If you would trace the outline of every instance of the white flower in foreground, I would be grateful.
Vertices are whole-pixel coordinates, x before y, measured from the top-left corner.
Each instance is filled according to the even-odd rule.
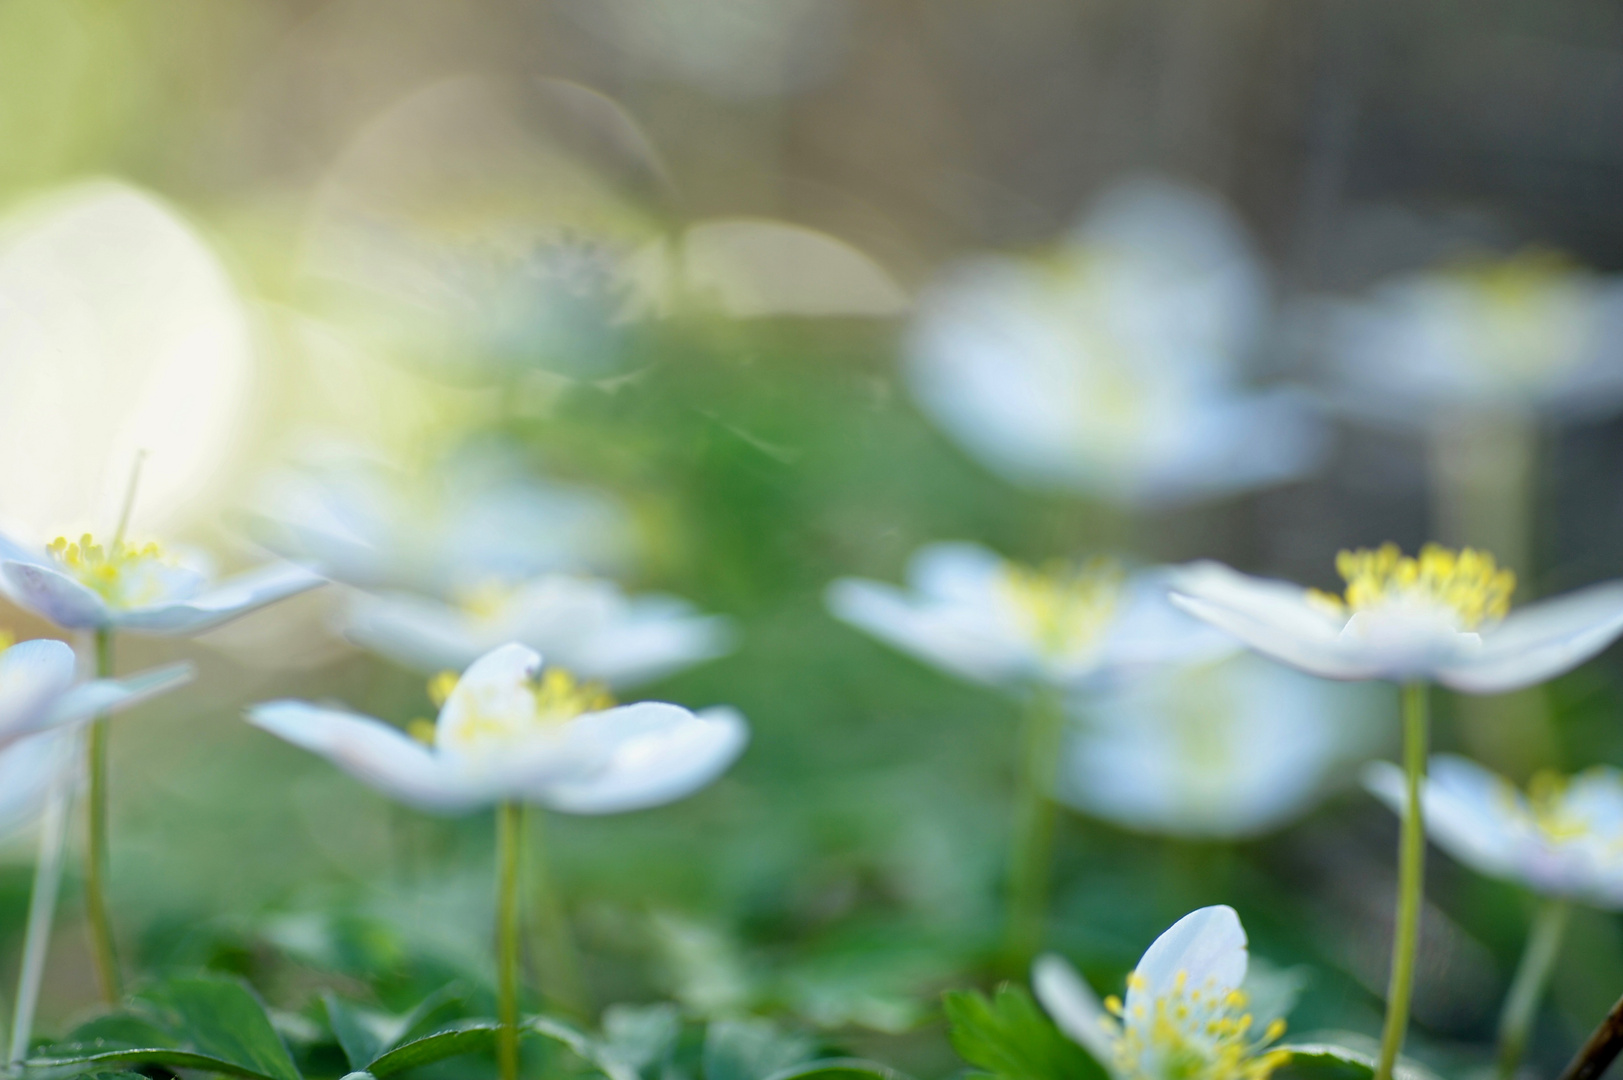
[[[613,581],[554,573],[509,588],[496,584],[462,594],[456,604],[407,593],[354,596],[344,623],[345,634],[355,643],[397,662],[429,673],[466,667],[477,658],[507,641],[527,645],[580,677],[621,687],[647,681],[727,653],[734,638],[728,619],[703,615],[685,601],[664,595],[627,596]]]
[[[626,511],[610,496],[592,489],[538,480],[503,455],[460,455],[416,476],[354,453],[338,451],[308,465],[281,470],[266,478],[251,516],[251,530],[260,542],[286,557],[310,563],[334,579],[365,588],[393,588],[446,597],[484,587],[493,581],[517,582],[551,571],[612,570],[624,565],[630,544]]]
[[[1350,408],[1399,421],[1421,422],[1443,410],[1471,408],[1595,415],[1623,406],[1623,282],[1594,275],[1552,254],[1536,252],[1399,277],[1378,287],[1366,301],[1321,301],[1308,311],[1312,336],[1328,351],[1327,360]]]
[[[1106,669],[1183,658],[1209,656],[1232,648],[1228,639],[1167,605],[1164,584],[1151,573],[1127,578],[1115,563],[1101,559],[1082,564],[1059,563],[1039,569],[1012,563],[982,547],[965,543],[936,543],[920,549],[909,562],[906,589],[866,579],[844,578],[831,583],[825,598],[832,614],[892,645],[956,676],[994,685],[1013,686],[1034,682],[1070,686]]]
[[[1487,876],[1520,882],[1541,895],[1574,899],[1605,909],[1623,909],[1623,773],[1608,767],[1594,767],[1568,779],[1547,772],[1535,776],[1525,794],[1507,780],[1463,758],[1441,754],[1432,758],[1422,792],[1423,818],[1428,835],[1451,855]],[[1401,815],[1405,799],[1403,771],[1387,762],[1372,763],[1364,777],[1368,788]]]
[[[78,754],[78,724],[124,709],[189,682],[193,673],[189,664],[174,665],[119,679],[103,679],[76,683],[76,659],[72,649],[60,641],[45,639],[12,644],[0,651],[0,836],[26,823],[41,810],[52,786],[66,764]]]
[[[393,797],[428,810],[455,812],[503,802],[527,802],[570,813],[603,814],[656,806],[682,798],[710,783],[740,755],[747,739],[747,725],[734,710],[719,707],[696,714],[673,704],[646,702],[615,707],[600,688],[580,684],[559,667],[541,671],[541,655],[520,644],[505,644],[477,660],[451,687],[440,687],[444,702],[436,722],[419,739],[378,719],[306,702],[286,700],[256,705],[247,712],[250,722],[294,744],[326,757],[351,775]]]
[[[1248,966],[1247,938],[1234,909],[1219,905],[1191,911],[1156,939],[1129,977],[1125,1003],[1111,995],[1103,1004],[1067,962],[1049,953],[1034,964],[1033,985],[1036,995],[1061,1031],[1084,1047],[1115,1080],[1264,1080],[1289,1059],[1289,1051],[1269,1048],[1284,1033],[1284,1020],[1277,1019],[1256,1030],[1243,986]]]
[[[36,555],[15,542],[0,537],[0,583],[15,603],[67,630],[115,630],[189,637],[268,604],[324,583],[322,577],[293,564],[274,564],[214,583],[207,569],[180,556],[171,556],[152,543],[140,546],[117,540],[103,547],[87,533],[75,544],[60,537]]]
[[[1194,564],[1176,575],[1173,602],[1266,655],[1324,678],[1435,682],[1467,693],[1492,694],[1534,685],[1564,673],[1606,648],[1623,630],[1623,582],[1607,582],[1510,612],[1514,574],[1497,566],[1491,556],[1468,548],[1458,552],[1428,544],[1417,558],[1404,557],[1394,544],[1371,550],[1343,551],[1336,564],[1347,585],[1344,597],[1244,575],[1215,563]]]
[[[1241,228],[1224,206],[1208,195],[1160,179],[1124,185],[1104,197],[1073,238],[1046,261],[986,257],[956,267],[922,297],[907,352],[908,381],[924,410],[981,463],[1017,484],[1079,491],[1128,502],[1169,503],[1261,487],[1301,476],[1315,468],[1325,449],[1326,431],[1303,397],[1290,391],[1252,391],[1245,385],[1243,368],[1267,321],[1267,284]]]
[[[1332,684],[1241,651],[1212,661],[1154,666],[1113,682],[1072,702],[1078,721],[1069,737],[1059,772],[1058,797],[1080,811],[1134,829],[1185,837],[1243,838],[1281,827],[1306,811],[1380,742],[1371,733],[1381,731],[1391,709],[1379,687]]]

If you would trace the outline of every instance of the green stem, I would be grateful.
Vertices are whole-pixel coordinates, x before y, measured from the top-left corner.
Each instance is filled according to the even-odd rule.
[[[1006,956],[1010,965],[1023,971],[1041,946],[1046,915],[1055,813],[1052,792],[1063,728],[1063,707],[1056,693],[1045,688],[1033,691],[1025,720],[1007,889],[1008,914]]]
[[[1500,1018],[1498,1076],[1503,1080],[1514,1077],[1529,1038],[1530,1032],[1560,949],[1568,920],[1569,906],[1565,900],[1549,899],[1541,908],[1534,920],[1525,948]]]
[[[85,907],[92,955],[104,999],[114,1005],[121,999],[121,980],[106,894],[106,882],[108,863],[108,722],[106,717],[97,717],[89,726],[87,759],[88,769],[87,835],[85,881]],[[97,678],[110,678],[113,674],[113,636],[110,627],[95,632]]]
[[[1381,1050],[1375,1080],[1391,1080],[1407,1028],[1413,984],[1424,883],[1425,838],[1421,796],[1428,746],[1427,686],[1422,683],[1408,683],[1402,689],[1402,710],[1406,782],[1406,809],[1402,819],[1399,859],[1399,893],[1391,972]]]
[[[542,811],[535,809],[526,809],[525,825],[528,831],[525,846],[527,856],[531,952],[543,998],[550,1004],[578,1018],[585,1019],[588,1014],[588,1004],[577,952],[557,890],[553,888],[545,851]]]
[[[518,896],[523,807],[512,801],[498,806],[496,826],[497,870],[497,987],[499,1024],[497,1054],[501,1080],[516,1080],[518,1073],[518,1018],[519,917]]]

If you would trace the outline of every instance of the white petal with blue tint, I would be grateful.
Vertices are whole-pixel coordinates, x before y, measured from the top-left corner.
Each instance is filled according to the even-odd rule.
[[[38,817],[57,782],[72,783],[65,773],[77,762],[80,735],[69,728],[39,732],[11,743],[0,750],[0,837],[4,837],[30,824]]]
[[[76,668],[76,659],[72,649],[61,641],[37,640],[19,643],[0,652],[0,744],[33,732],[48,724],[51,711],[72,685]]]
[[[126,609],[115,613],[113,622],[118,628],[138,632],[183,636],[198,634],[267,605],[321,585],[325,579],[309,570],[292,564],[273,564],[228,579],[212,586],[193,598],[163,602]]]
[[[1119,1022],[1107,1013],[1094,992],[1069,964],[1058,956],[1048,954],[1039,957],[1034,963],[1032,977],[1033,992],[1060,1030],[1088,1050],[1093,1058],[1108,1069],[1115,1065],[1116,1047],[1121,1035]]]
[[[748,740],[748,729],[742,717],[731,709],[711,709],[695,714],[679,708],[648,703],[609,711],[584,720],[582,725],[613,726],[619,730],[593,733],[612,745],[608,760],[597,774],[587,779],[553,784],[540,798],[544,804],[572,814],[605,814],[652,807],[681,799],[714,781],[740,756]],[[613,716],[627,710],[646,710],[639,718]]]
[[[1156,998],[1169,994],[1182,978],[1191,989],[1225,994],[1242,986],[1248,963],[1247,938],[1235,910],[1225,905],[1215,905],[1190,912],[1157,938],[1137,964],[1126,998],[1126,1022],[1130,1025],[1154,1014],[1150,1004]]]
[[[6,593],[20,606],[65,629],[81,630],[102,628],[110,624],[112,616],[107,604],[96,592],[54,567],[30,562],[9,561],[0,564],[0,580],[4,581]]]

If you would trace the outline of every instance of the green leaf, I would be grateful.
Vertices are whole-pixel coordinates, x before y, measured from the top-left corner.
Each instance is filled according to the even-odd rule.
[[[803,1035],[787,1033],[769,1021],[759,1019],[715,1020],[707,1028],[703,1052],[703,1069],[706,1080],[761,1080],[812,1060],[816,1051],[816,1041]]]
[[[652,1068],[667,1061],[681,1033],[681,1020],[678,1008],[668,1002],[650,1005],[611,1005],[603,1012],[602,1025],[603,1037],[598,1048],[600,1053],[614,1058],[627,1069],[646,1077]]]
[[[863,1059],[837,1058],[817,1060],[794,1066],[771,1075],[767,1080],[908,1080],[907,1075],[881,1064]]]
[[[490,1021],[471,1020],[448,1029],[433,1033],[392,1048],[368,1064],[364,1071],[380,1080],[395,1073],[458,1055],[488,1051],[494,1044],[499,1025]]]
[[[341,1000],[329,992],[321,995],[330,1027],[352,1069],[363,1069],[392,1045],[392,1018]]]
[[[75,1030],[73,1042],[48,1046],[27,1063],[30,1067],[47,1068],[76,1065],[99,1067],[158,1065],[267,1080],[301,1080],[300,1075],[259,1001],[242,983],[224,977],[175,978],[153,986],[133,999],[131,1011],[102,1017]]]
[[[1090,1055],[1060,1032],[1023,988],[1004,984],[991,999],[975,991],[955,991],[944,994],[944,1009],[951,1026],[950,1037],[953,1047],[965,1061],[999,1080],[1106,1080],[1106,1072]]]
[[[1377,1061],[1372,1053],[1335,1043],[1324,1042],[1286,1045],[1279,1048],[1292,1052],[1291,1060],[1274,1074],[1280,1080],[1369,1080],[1374,1074]],[[1440,1080],[1436,1073],[1411,1059],[1400,1057],[1394,1069],[1395,1080]]]

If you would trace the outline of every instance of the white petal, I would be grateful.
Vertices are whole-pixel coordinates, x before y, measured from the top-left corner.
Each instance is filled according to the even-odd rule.
[[[449,747],[462,747],[477,740],[477,735],[469,736],[479,724],[493,718],[518,722],[529,719],[534,713],[533,680],[543,664],[540,654],[519,643],[508,643],[491,650],[468,667],[440,711],[436,726],[436,745],[443,751]]]
[[[1215,905],[1199,909],[1186,915],[1156,939],[1137,964],[1134,982],[1129,987],[1126,1003],[1127,1023],[1136,1025],[1139,1017],[1154,1018],[1153,1000],[1171,991],[1180,974],[1184,974],[1188,988],[1221,995],[1240,987],[1244,980],[1248,963],[1246,936],[1236,912],[1226,905]]]
[[[663,613],[643,612],[639,601],[634,601],[621,618],[574,642],[572,648],[562,642],[553,652],[559,662],[583,678],[602,680],[615,687],[627,687],[660,678],[701,662],[725,655],[733,649],[737,638],[732,621],[724,617],[694,615],[685,603],[680,612]],[[540,648],[542,643],[525,639]]]
[[[995,636],[996,614],[988,610],[976,615],[971,609],[916,603],[905,591],[879,582],[847,578],[832,582],[825,594],[828,609],[838,618],[907,653],[958,676],[985,683],[997,683],[1018,675],[1023,668],[1009,643]]]
[[[120,629],[147,633],[188,636],[200,633],[274,602],[321,585],[326,579],[303,567],[287,563],[271,565],[230,578],[194,599],[129,609],[114,613],[113,622]]]
[[[990,591],[995,589],[1005,570],[1006,562],[994,552],[980,545],[962,542],[937,542],[919,549],[909,560],[906,577],[910,587],[920,595],[934,600],[969,605],[984,604]]]
[[[8,561],[0,563],[0,578],[4,583],[6,593],[19,605],[65,629],[94,629],[109,625],[111,616],[108,608],[101,596],[76,580],[52,567],[30,562]]]
[[[1513,612],[1502,622],[1482,635],[1482,648],[1467,661],[1439,671],[1436,679],[1451,688],[1473,693],[1498,693],[1535,685],[1568,671],[1607,648],[1623,631],[1623,582],[1614,581],[1589,587],[1558,598],[1535,603]]]
[[[246,711],[249,722],[289,742],[327,758],[350,775],[389,796],[429,811],[456,812],[495,802],[499,797],[399,730],[374,718],[291,699],[255,705]]]
[[[71,768],[77,756],[79,736],[72,731],[61,729],[36,734],[19,740],[0,750],[0,838],[31,823],[43,809],[57,779],[65,769]]]
[[[613,746],[605,765],[591,778],[548,785],[539,795],[540,801],[556,810],[580,814],[614,813],[661,805],[683,798],[709,784],[730,766],[742,752],[748,740],[748,729],[741,715],[730,709],[710,709],[696,715],[676,706],[659,703],[640,703],[581,718],[577,723],[593,729],[587,736]]]
[[[0,533],[0,561],[11,561],[35,564],[45,564],[47,560],[41,549],[21,544],[4,533]]]
[[[1465,759],[1440,754],[1429,761],[1429,777],[1422,783],[1422,812],[1427,835],[1454,858],[1491,877],[1519,877],[1514,825],[1506,818],[1519,796],[1507,781]],[[1363,773],[1365,787],[1388,805],[1402,819],[1407,809],[1407,780],[1403,769],[1389,762],[1372,762]]]
[[[1212,561],[1201,561],[1171,569],[1170,583],[1172,594],[1185,596],[1228,611],[1250,622],[1275,627],[1314,643],[1333,643],[1339,638],[1345,622],[1318,609],[1308,602],[1307,590],[1292,583],[1254,577]]]
[[[97,716],[108,715],[131,707],[191,682],[195,675],[193,664],[182,662],[116,679],[98,679],[75,686],[56,700],[43,726],[69,725]]]
[[[51,709],[73,683],[76,661],[73,650],[63,642],[45,639],[18,643],[0,653],[0,743],[37,731],[47,723]]]
[[[1173,603],[1187,612],[1232,635],[1259,653],[1320,677],[1342,680],[1357,680],[1383,677],[1381,670],[1372,666],[1354,651],[1338,643],[1306,639],[1280,625],[1256,621],[1229,608],[1175,592],[1170,596]]]
[[[1118,1035],[1118,1023],[1102,1008],[1096,995],[1069,963],[1052,953],[1037,958],[1033,966],[1032,985],[1036,997],[1062,1032],[1085,1048],[1094,1059],[1109,1071],[1114,1072],[1116,1042]]]
[[[393,661],[429,674],[447,670],[460,671],[501,642],[489,640],[482,627],[461,609],[427,597],[395,592],[376,595],[358,594],[351,600],[344,621],[344,635],[356,644]]]

